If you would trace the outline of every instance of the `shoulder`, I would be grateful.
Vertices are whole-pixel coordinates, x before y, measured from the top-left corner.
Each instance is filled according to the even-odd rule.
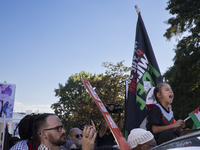
[[[65,148],[66,147],[60,146],[60,150],[69,150]]]
[[[70,140],[67,140],[66,144],[65,144],[62,146],[68,149],[70,148],[72,144],[76,144],[72,141]]]
[[[149,111],[151,112],[154,111],[160,111],[160,105],[161,104],[157,103],[153,105]]]
[[[19,142],[10,149],[11,150],[23,150],[21,149],[25,150],[28,150],[29,149],[27,144],[28,140],[23,140]]]
[[[147,118],[152,119],[154,119],[152,118],[156,119],[160,118],[162,116],[162,112],[160,108],[158,103],[157,103],[153,105],[151,109],[150,109],[148,113],[149,117]]]

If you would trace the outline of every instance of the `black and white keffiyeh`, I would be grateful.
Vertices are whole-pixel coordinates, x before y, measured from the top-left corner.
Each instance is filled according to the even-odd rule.
[[[27,145],[28,140],[23,140],[19,142],[13,146],[10,150],[29,150],[28,143]]]
[[[52,150],[50,149],[48,147],[47,148],[42,142],[38,148],[38,150]],[[68,150],[62,146],[60,146],[60,150]]]

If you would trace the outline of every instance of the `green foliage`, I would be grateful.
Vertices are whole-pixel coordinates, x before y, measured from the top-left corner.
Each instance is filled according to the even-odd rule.
[[[51,105],[51,107],[54,111],[56,115],[58,115],[61,119],[66,128],[67,132],[68,132],[70,128],[74,127],[78,127],[78,123],[88,124],[88,120],[89,112],[92,112],[93,120],[96,126],[100,124],[103,119],[103,116],[92,99],[88,92],[85,88],[81,80],[83,78],[89,81],[92,86],[104,104],[105,105],[108,103],[124,103],[125,85],[125,78],[128,78],[128,75],[124,74],[127,72],[130,72],[130,68],[124,66],[123,61],[118,63],[116,65],[106,62],[102,65],[107,68],[105,75],[101,74],[96,75],[96,74],[92,75],[91,73],[87,73],[83,71],[78,74],[72,75],[67,81],[64,86],[60,83],[58,89],[55,89],[55,96],[59,97],[59,101]]]
[[[59,101],[51,105],[51,108],[54,110],[55,114],[59,116],[64,124],[68,132],[71,127],[78,127],[78,123],[82,123],[86,124],[88,116],[88,112],[93,110],[91,109],[94,108],[94,104],[92,99],[82,83],[81,79],[83,78],[87,80],[89,79],[93,80],[94,79],[101,79],[103,75],[104,74],[96,75],[97,74],[92,75],[91,73],[87,73],[83,71],[78,74],[72,75],[67,81],[64,86],[60,84],[58,89],[55,89],[55,96],[59,97]]]
[[[123,65],[123,61],[120,62],[116,64],[118,65],[114,65],[113,63],[109,62],[105,62],[101,65],[108,69],[105,71],[105,75],[104,75],[101,80],[97,80],[94,82],[90,82],[93,87],[95,87],[95,90],[98,95],[106,107],[107,102],[108,103],[123,104],[124,104],[125,88],[125,80],[129,81],[128,80],[130,75],[126,73],[130,73],[130,67],[127,67]],[[115,121],[117,121],[117,115],[114,115],[112,116]]]
[[[169,10],[171,14],[175,15],[175,17],[169,19],[167,23],[171,25],[171,27],[167,29],[166,33],[163,35],[168,39],[174,36],[181,34],[186,33],[185,36],[180,39],[175,49],[174,66],[170,67],[163,76],[166,82],[170,84],[174,92],[175,98],[173,104],[174,115],[176,119],[185,119],[189,113],[200,106],[200,96],[199,98],[200,88],[200,46],[199,48],[200,37],[199,33],[200,33],[200,1],[190,0],[191,1],[185,0],[180,1],[178,0],[170,0],[166,9]],[[193,123],[191,119],[186,122],[186,127],[192,128]]]
[[[200,1],[196,0],[169,0],[168,3],[166,10],[169,10],[170,13],[175,16],[167,20],[169,21],[165,22],[170,25],[171,25],[167,30],[165,34],[163,35],[168,39],[169,39],[174,36],[179,35],[187,31],[189,33],[194,37],[195,35],[195,38],[199,38],[200,24],[200,9],[199,11],[200,5]]]
[[[200,107],[200,100],[199,96],[200,90],[200,59],[199,61],[200,55],[199,48],[195,47],[194,45],[190,44],[189,48],[188,46],[187,39],[183,39],[178,43],[176,51],[176,55],[174,59],[174,66],[169,69],[164,75],[165,80],[168,81],[172,88],[174,92],[175,98],[173,103],[173,107],[175,118],[178,119],[180,118],[185,119],[188,115],[188,113],[192,111],[198,107]],[[186,126],[191,127],[192,124],[189,124]]]

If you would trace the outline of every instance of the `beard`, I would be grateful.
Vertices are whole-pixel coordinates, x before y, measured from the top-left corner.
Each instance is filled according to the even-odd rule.
[[[63,145],[67,142],[66,138],[66,134],[64,133],[61,135],[60,136],[58,139],[54,138],[56,137],[51,134],[48,136],[49,141],[53,144],[59,146]]]
[[[78,140],[76,143],[77,146],[80,147],[82,146],[82,140]]]

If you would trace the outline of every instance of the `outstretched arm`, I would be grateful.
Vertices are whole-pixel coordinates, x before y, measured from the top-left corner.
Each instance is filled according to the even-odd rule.
[[[120,113],[118,115],[118,127],[121,132],[123,128],[123,120]]]
[[[99,136],[102,137],[103,137],[106,132],[107,128],[108,130],[108,125],[106,121],[102,121],[104,122],[102,123],[99,131]]]
[[[106,131],[108,128],[109,127],[106,121],[102,121],[104,122],[102,123],[99,131],[99,137],[103,137],[106,132]],[[114,105],[110,105],[108,109],[110,109],[110,111],[113,111],[114,107]],[[111,115],[111,114],[110,113],[110,115]]]

